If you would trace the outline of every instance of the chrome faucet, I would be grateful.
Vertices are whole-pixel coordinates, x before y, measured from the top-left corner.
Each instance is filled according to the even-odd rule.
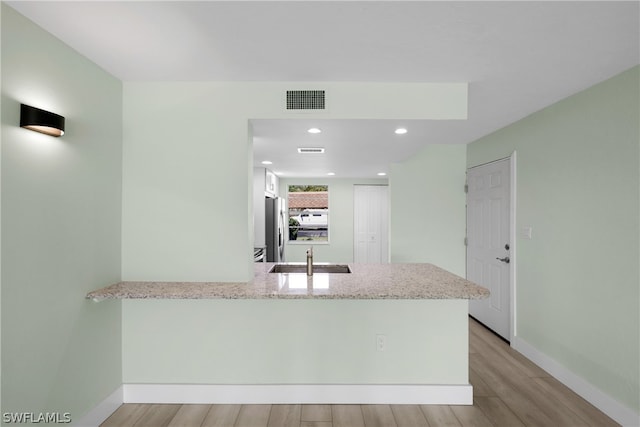
[[[306,252],[306,258],[307,276],[312,276],[313,274],[313,247],[310,247]]]

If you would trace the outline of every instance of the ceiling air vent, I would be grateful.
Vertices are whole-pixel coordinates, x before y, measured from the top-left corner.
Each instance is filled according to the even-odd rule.
[[[303,154],[321,154],[325,152],[325,148],[313,147],[299,147],[298,149],[298,153]]]
[[[286,110],[292,111],[325,110],[325,90],[286,90]]]

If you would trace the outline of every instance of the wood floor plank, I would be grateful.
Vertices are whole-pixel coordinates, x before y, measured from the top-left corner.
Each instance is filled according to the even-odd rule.
[[[451,407],[446,405],[421,405],[420,407],[430,426],[445,427],[462,427],[459,421],[451,409]]]
[[[514,389],[538,409],[556,425],[579,426],[589,425],[589,417],[575,408],[567,401],[555,399],[548,393],[544,391],[543,383],[539,379],[551,379],[550,375],[518,352],[512,349],[505,343],[495,337],[493,333],[471,319],[470,324],[471,335],[483,342],[479,344],[479,353],[470,355],[470,359],[477,356],[484,361],[482,364],[493,369],[500,374],[499,380],[502,384]],[[510,407],[508,398],[498,393]],[[516,414],[522,418],[523,414]],[[524,419],[526,425],[528,420]]]
[[[333,423],[329,421],[330,422],[318,421],[303,421],[300,423],[300,427],[333,427]]]
[[[470,383],[473,387],[473,396],[496,396],[496,394],[482,379],[475,370],[469,368],[469,379]]]
[[[235,427],[267,427],[272,405],[241,405],[235,425]]]
[[[128,427],[132,426],[142,417],[143,417],[151,405],[135,404],[123,404],[108,418],[99,427]]]
[[[485,371],[492,370],[499,379],[500,383],[506,386],[518,391],[522,396],[542,411],[553,423],[553,425],[572,426],[588,426],[587,422],[581,419],[578,415],[563,404],[552,398],[536,383],[534,378],[528,377],[518,365],[510,360],[505,359],[496,354],[491,355],[481,354],[470,355],[470,357],[482,360],[485,366]],[[498,396],[505,399],[505,396],[498,394]]]
[[[333,427],[365,427],[365,425],[362,410],[360,405],[332,405]]]
[[[391,405],[391,409],[395,420],[398,427],[430,427],[423,413],[418,405]]]
[[[515,350],[510,347],[507,352],[511,357],[519,363],[519,365],[527,376],[532,378],[543,377],[551,377],[551,375],[528,359],[522,354]]]
[[[233,427],[235,424],[240,412],[242,405],[234,405],[226,404],[224,405],[212,405],[202,423],[202,427]]]
[[[483,333],[482,329],[486,329],[481,323],[470,317],[469,318],[469,334],[478,337]]]
[[[498,395],[511,407],[516,392],[519,397],[525,400],[529,405],[533,405],[539,413],[543,413],[545,417],[551,420],[551,425],[568,426],[576,427],[581,426],[588,426],[587,420],[582,420],[575,412],[571,411],[568,407],[554,399],[544,392],[539,385],[535,382],[535,378],[523,377],[520,371],[511,364],[497,358],[487,357],[484,355],[478,354],[473,356],[484,360],[485,372],[492,371],[503,386],[511,389],[508,396],[499,392]],[[525,424],[528,424],[528,420],[524,419]],[[522,415],[516,412],[518,416]]]
[[[469,324],[470,326],[470,342],[474,342],[477,352],[486,355],[492,354],[503,358],[520,370],[522,375],[529,377],[546,377],[550,376],[547,372],[542,369],[518,352],[510,347],[511,346],[499,338],[491,331],[476,321],[471,319]]]
[[[182,405],[178,404],[155,404],[150,406],[144,417],[140,418],[134,425],[136,427],[167,427]]]
[[[498,373],[500,378],[506,380],[500,384],[511,387],[517,387],[518,384],[529,377],[523,374],[516,365],[496,354],[492,354],[488,352],[474,354],[469,356],[469,360],[473,359],[478,362],[481,367],[482,371],[472,366],[471,367],[484,381],[484,372],[488,369],[493,369]],[[486,381],[484,382],[490,386]],[[499,390],[493,390],[497,392]]]
[[[542,427],[555,426],[554,422],[544,414],[542,410],[534,404],[516,389],[505,383],[499,369],[492,368],[480,354],[469,355],[470,365],[478,374],[496,393],[499,398],[528,426]]]
[[[177,412],[168,425],[170,427],[201,427],[204,419],[212,406],[204,404],[187,404],[185,405],[181,405]]]
[[[619,426],[619,424],[578,395],[566,386],[553,377],[546,378],[535,378],[534,380],[541,389],[551,397],[562,403],[578,415],[581,419],[586,421],[590,426],[597,427],[610,427]]]
[[[451,408],[457,419],[463,427],[495,427],[491,421],[486,416],[479,407],[470,405],[453,405]]]
[[[535,382],[535,378],[526,378],[520,385],[520,389],[524,395],[539,407],[558,425],[576,427],[588,427],[589,423],[586,419],[582,419],[577,413],[573,411],[562,403],[545,392],[539,384]]]
[[[492,423],[496,427],[525,427],[521,420],[517,417],[501,399],[497,397],[474,397],[474,405],[481,409],[482,411]]]
[[[301,421],[332,422],[331,405],[303,405],[301,413]]]
[[[299,427],[301,420],[301,405],[272,405],[271,411],[268,423],[268,427]]]
[[[366,427],[397,427],[390,405],[362,405],[362,412],[365,424]]]

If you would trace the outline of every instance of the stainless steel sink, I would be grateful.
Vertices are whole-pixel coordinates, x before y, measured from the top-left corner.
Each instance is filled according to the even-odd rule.
[[[351,270],[349,266],[345,264],[313,264],[313,273],[351,273]],[[269,271],[269,273],[302,273],[306,274],[306,264],[275,264]]]

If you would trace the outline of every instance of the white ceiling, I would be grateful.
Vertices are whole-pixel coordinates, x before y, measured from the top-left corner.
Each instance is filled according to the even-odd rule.
[[[325,1],[272,2],[220,1],[177,2],[9,1],[8,4],[123,81],[317,81],[469,82],[469,119],[465,121],[327,121],[263,120],[254,122],[256,161],[274,160],[273,170],[300,176],[321,176],[332,170],[339,176],[367,176],[388,169],[389,162],[403,160],[429,143],[465,144],[640,63],[639,2],[587,1],[550,2],[364,1],[335,2]],[[277,150],[313,137],[310,141],[331,149],[315,165],[301,164],[300,159]],[[397,125],[407,126],[409,133],[400,137],[392,133]],[[321,135],[306,135],[306,129],[312,125],[324,129]]]

